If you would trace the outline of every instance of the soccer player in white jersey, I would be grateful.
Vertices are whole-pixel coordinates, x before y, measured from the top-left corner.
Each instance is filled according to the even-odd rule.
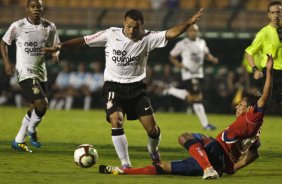
[[[211,125],[208,121],[203,104],[203,97],[201,89],[201,82],[204,76],[203,65],[205,60],[209,61],[215,64],[219,63],[218,62],[218,58],[214,57],[210,52],[206,44],[205,40],[198,37],[199,31],[199,27],[195,24],[189,27],[187,31],[187,37],[179,41],[171,51],[170,54],[170,60],[173,64],[181,69],[182,81],[178,88],[172,87],[164,91],[164,94],[169,94],[183,100],[187,100],[188,102],[193,104],[193,109],[195,113],[198,117],[202,126],[206,130],[214,130],[215,126]],[[179,59],[180,56],[181,62]]]
[[[1,51],[4,63],[6,74],[11,75],[16,75],[23,94],[30,104],[30,108],[24,118],[23,118],[21,127],[18,133],[12,143],[12,148],[21,151],[32,152],[25,143],[25,139],[28,134],[30,142],[34,147],[39,148],[41,144],[38,139],[37,132],[37,127],[45,114],[48,106],[48,102],[46,96],[47,73],[45,63],[45,56],[41,50],[41,48],[48,46],[53,46],[59,44],[59,39],[57,34],[55,25],[51,22],[42,18],[43,10],[43,5],[41,0],[27,0],[27,17],[12,23],[7,31],[1,41]],[[16,52],[16,70],[14,74],[14,68],[8,57],[8,46],[10,46],[15,39],[17,51]],[[58,52],[52,54],[53,60],[54,62],[58,60]]]
[[[154,48],[158,48],[166,46],[168,40],[176,38],[186,30],[190,26],[199,20],[203,13],[202,9],[191,18],[176,26],[165,31],[155,32],[149,31],[144,29],[144,21],[142,13],[139,10],[133,9],[126,12],[124,18],[124,28],[112,27],[94,34],[74,39],[62,43],[55,47],[42,49],[47,53],[51,53],[67,48],[86,45],[92,47],[105,47],[106,61],[104,75],[105,84],[104,82],[103,93],[106,101],[106,110],[107,120],[111,123],[112,131],[112,140],[118,156],[123,167],[131,167],[131,164],[128,152],[128,143],[123,128],[124,116],[127,115],[127,120],[133,120],[138,119],[141,123],[147,132],[148,138],[148,143],[147,147],[152,159],[153,164],[160,163],[160,155],[158,149],[161,136],[160,128],[157,126],[152,107],[146,91],[146,86],[143,80],[146,76],[146,65],[149,54]]]

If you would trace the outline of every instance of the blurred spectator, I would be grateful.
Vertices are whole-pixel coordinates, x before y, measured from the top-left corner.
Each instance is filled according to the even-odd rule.
[[[85,64],[82,62],[80,62],[77,67],[77,71],[73,72],[70,73],[69,84],[67,95],[65,99],[65,110],[69,110],[72,109],[74,101],[74,97],[82,96],[86,97],[88,92],[87,87],[84,83],[85,81],[86,75],[86,71]]]
[[[155,110],[166,111],[170,111],[170,112],[182,110],[183,105],[182,101],[175,98],[169,95],[163,95],[163,90],[169,86],[176,86],[179,80],[179,75],[172,74],[173,70],[172,72],[173,67],[169,64],[164,64],[161,68],[159,72],[155,71],[155,74],[150,86],[151,91],[151,95],[154,95],[155,100],[152,103]]]
[[[172,9],[178,9],[180,6],[180,1],[178,0],[168,0],[166,1],[167,7],[167,8]]]
[[[102,68],[102,65],[100,61],[95,61],[90,64],[90,73],[89,71],[86,75],[84,84],[85,84],[83,89],[84,91],[85,98],[84,99],[84,105],[83,109],[86,111],[90,110],[91,106],[91,103],[93,104],[92,106],[95,107],[103,107],[102,89],[104,81],[104,76]]]
[[[232,99],[233,96],[230,93],[229,86],[231,85],[228,85],[230,78],[228,78],[228,69],[225,67],[223,66],[219,68],[218,69],[214,77],[214,79],[213,84],[217,84],[214,87],[213,93],[210,90],[210,95],[211,93],[213,97],[209,98],[213,109],[212,109],[214,113],[229,113],[230,111],[230,106]],[[229,77],[231,76],[230,74]]]
[[[61,62],[63,66],[62,67],[62,71],[59,72],[54,83],[51,87],[53,94],[52,98],[50,102],[49,108],[51,109],[55,109],[59,110],[62,109],[65,104],[65,97],[67,94],[70,83],[69,82],[71,69],[68,62]]]
[[[155,10],[158,10],[164,7],[166,0],[150,0],[151,8]]]

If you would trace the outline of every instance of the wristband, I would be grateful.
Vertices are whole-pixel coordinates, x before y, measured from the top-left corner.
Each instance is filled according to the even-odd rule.
[[[253,73],[259,69],[255,66],[253,68],[252,66],[252,71]]]

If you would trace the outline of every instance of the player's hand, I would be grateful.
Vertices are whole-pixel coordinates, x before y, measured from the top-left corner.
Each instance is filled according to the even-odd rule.
[[[253,75],[254,79],[258,80],[259,79],[263,78],[264,76],[263,72],[259,70],[256,70]]]
[[[219,63],[219,59],[216,57],[212,57],[212,63],[214,64],[218,64]]]
[[[189,19],[191,20],[189,20],[191,24],[193,24],[197,22],[203,14],[204,9],[202,7],[197,13],[192,16],[193,17]]]
[[[6,74],[10,76],[14,74],[15,69],[13,65],[9,63],[8,63],[6,64],[5,65],[5,70]]]
[[[56,52],[60,50],[60,45],[57,45],[53,47],[45,47],[40,50],[45,54],[51,54]]]
[[[274,61],[272,55],[268,54],[267,53],[267,58],[266,69],[268,70],[272,70]]]

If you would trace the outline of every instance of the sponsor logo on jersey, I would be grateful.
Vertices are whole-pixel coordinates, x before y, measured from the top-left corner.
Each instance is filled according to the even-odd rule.
[[[116,66],[127,66],[138,65],[140,58],[140,56],[127,56],[127,51],[115,50],[114,48],[113,51],[112,61],[118,65]]]
[[[38,72],[36,70],[31,68],[27,68],[27,72],[30,74],[36,74]]]
[[[39,45],[38,42],[25,42],[24,45],[25,48],[24,51],[31,56],[37,56],[42,55],[42,52],[40,47],[37,46]]]
[[[86,36],[85,38],[85,42],[88,43],[95,39],[99,37],[104,33],[107,31],[105,30],[100,32],[99,32],[93,35]]]

